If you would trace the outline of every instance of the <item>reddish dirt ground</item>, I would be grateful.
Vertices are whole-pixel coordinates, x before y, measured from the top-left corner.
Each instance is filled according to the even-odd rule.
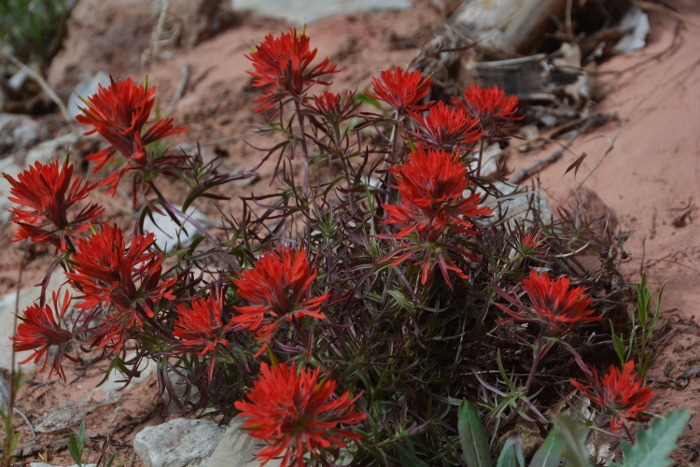
[[[620,221],[617,230],[628,234],[622,248],[630,255],[620,263],[626,280],[635,284],[644,270],[654,291],[665,280],[669,280],[664,296],[656,356],[650,374],[651,386],[658,396],[652,411],[662,414],[683,406],[696,415],[700,410],[700,384],[694,376],[678,378],[683,372],[700,367],[700,330],[694,318],[700,298],[700,238],[698,234],[700,161],[700,5],[694,0],[669,0],[683,18],[677,32],[678,18],[663,12],[650,12],[651,31],[647,48],[628,57],[616,56],[602,65],[595,76],[599,91],[606,94],[598,110],[617,113],[620,119],[579,137],[562,159],[538,174],[545,194],[555,205],[569,202],[574,187],[581,197],[585,189],[595,192]],[[262,119],[249,110],[254,96],[245,55],[248,45],[287,28],[280,22],[249,21],[187,51],[180,51],[155,63],[150,76],[163,103],[168,103],[179,84],[183,62],[191,67],[190,85],[173,112],[177,124],[188,126],[188,132],[172,143],[202,142],[205,151],[228,153],[223,166],[228,170],[242,170],[256,165],[259,154],[234,136],[250,133]],[[307,30],[321,57],[326,56],[346,70],[335,79],[333,89],[364,89],[381,70],[408,64],[418,51],[418,47],[442,21],[426,0],[410,11],[367,14],[329,18],[310,25]],[[145,424],[157,424],[168,416],[155,396],[155,379],[151,379],[113,403],[109,403],[84,416],[88,427],[106,426],[114,432],[113,445],[120,452],[118,461],[127,466],[136,465],[129,447],[135,433]],[[31,418],[56,405],[89,397],[105,366],[103,362],[83,370],[69,363],[68,382],[45,383],[45,377],[29,373],[30,379],[19,394],[19,407]],[[700,429],[694,416],[674,457],[680,465],[692,465],[700,454]],[[0,293],[16,287],[16,273],[21,253],[10,247],[0,260]],[[266,190],[273,167],[265,165],[256,184],[226,190],[234,200],[226,206],[235,214],[241,208],[237,196]],[[507,165],[515,170],[549,155],[562,143],[552,142],[536,152],[510,154]],[[25,272],[24,285],[37,283],[51,255],[41,251]],[[114,215],[124,218],[131,215],[123,198],[114,198],[108,207]],[[589,155],[577,173],[562,174],[584,151]],[[53,463],[65,465],[71,463],[65,449],[50,459]],[[0,241],[8,241],[12,228],[2,228]],[[37,451],[31,459],[37,459],[42,452],[56,452],[53,447]],[[32,437],[25,431],[24,440]]]

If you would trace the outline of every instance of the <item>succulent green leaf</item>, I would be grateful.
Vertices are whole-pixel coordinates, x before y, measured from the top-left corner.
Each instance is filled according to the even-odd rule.
[[[557,437],[554,429],[552,429],[543,443],[536,452],[531,461],[528,467],[558,467],[560,464],[563,447],[562,442]]]
[[[560,413],[553,416],[557,438],[562,444],[562,449],[561,456],[567,460],[570,467],[593,467],[588,451],[585,444],[588,430],[579,423],[579,422],[569,415],[564,413]]]
[[[521,437],[511,437],[506,442],[497,461],[497,467],[525,467],[525,462]]]
[[[634,467],[638,466],[653,467],[667,467],[673,463],[667,456],[677,447],[677,441],[690,417],[690,412],[684,408],[667,414],[664,418],[655,419],[648,430],[638,429],[636,443],[632,445],[624,440],[621,444],[623,455],[623,464],[613,464],[613,467]]]
[[[476,408],[471,402],[464,400],[459,408],[458,429],[459,436],[465,459],[468,467],[489,467],[492,465],[489,451],[489,446],[485,432],[480,422]]]

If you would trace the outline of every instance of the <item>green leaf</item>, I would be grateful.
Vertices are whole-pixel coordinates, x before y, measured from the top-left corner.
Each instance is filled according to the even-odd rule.
[[[430,467],[426,463],[420,460],[411,450],[404,446],[399,444],[397,446],[397,450],[401,467]]]
[[[562,450],[563,452],[563,446],[561,442],[556,436],[555,429],[552,429],[543,443],[539,448],[533,457],[528,467],[557,467],[560,465]]]
[[[522,441],[520,437],[511,437],[506,442],[497,461],[497,467],[524,467],[525,464]]]
[[[556,437],[562,444],[562,450],[561,455],[567,460],[570,467],[592,467],[591,459],[585,444],[588,430],[572,417],[564,413],[554,414],[553,418],[556,429]]]
[[[638,429],[636,443],[632,445],[624,440],[621,444],[624,463],[621,465],[615,464],[611,467],[635,467],[639,466],[650,467],[668,467],[672,462],[667,456],[677,447],[677,441],[690,417],[690,412],[685,409],[667,413],[666,417],[653,420],[648,430]]]
[[[486,435],[480,422],[476,408],[471,402],[464,400],[459,409],[458,430],[460,441],[468,467],[488,467],[492,466],[489,451],[489,447]]]

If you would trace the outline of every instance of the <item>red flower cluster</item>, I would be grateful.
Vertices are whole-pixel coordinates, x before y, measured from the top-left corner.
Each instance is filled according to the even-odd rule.
[[[117,151],[129,160],[142,165],[146,162],[145,146],[165,137],[184,132],[187,129],[174,127],[172,118],[157,121],[144,131],[155,102],[154,94],[155,87],[148,89],[147,84],[136,86],[129,77],[123,81],[115,82],[110,76],[111,84],[106,89],[100,85],[97,92],[83,101],[87,106],[77,118],[80,123],[95,127],[84,134],[98,133],[113,146],[90,155],[86,159],[97,162],[94,172],[101,170],[114,156]],[[113,194],[121,176],[128,168],[119,170],[104,180],[102,185],[111,185],[111,193]]]
[[[590,316],[596,311],[588,308],[593,300],[586,295],[583,287],[577,287],[570,289],[570,279],[566,276],[552,282],[548,273],[540,275],[533,268],[528,279],[524,279],[521,283],[531,302],[531,307],[525,306],[519,299],[510,297],[502,291],[496,291],[512,304],[517,306],[519,310],[515,311],[501,304],[495,303],[499,308],[510,316],[512,320],[519,322],[538,322],[548,327],[550,331],[557,333],[566,331],[567,327],[576,322],[585,322],[599,320],[602,316]]]
[[[407,132],[416,142],[421,143],[432,149],[437,149],[449,152],[470,150],[483,134],[479,125],[479,120],[460,107],[450,107],[443,102],[439,102],[429,109],[427,116],[417,113],[411,115],[418,125],[418,132]]]
[[[127,250],[121,229],[105,225],[99,234],[77,241],[77,252],[72,255],[75,272],[66,274],[75,288],[84,292],[84,301],[77,307],[89,310],[101,304],[106,310],[112,303],[116,309],[107,315],[105,322],[97,333],[96,342],[99,347],[109,346],[118,352],[127,338],[126,332],[136,324],[142,325],[142,316],[154,318],[154,305],[159,300],[176,298],[168,291],[178,279],[172,278],[161,282],[163,255],[147,251],[154,243],[154,234],[134,236]],[[135,280],[140,278],[140,284],[137,288]]]
[[[264,440],[270,444],[256,455],[263,465],[284,452],[282,467],[305,467],[303,456],[305,451],[314,454],[333,445],[341,448],[346,446],[344,439],[358,440],[361,436],[346,429],[337,428],[339,424],[348,425],[357,424],[366,418],[366,414],[354,412],[354,404],[358,396],[351,400],[348,391],[339,397],[334,397],[337,382],[326,378],[319,381],[320,367],[314,371],[302,369],[299,375],[295,364],[276,364],[270,369],[266,363],[261,363],[261,375],[246,398],[251,402],[237,401],[234,405],[242,417],[249,417],[244,426],[251,436]]]
[[[290,29],[289,33],[282,33],[278,38],[268,34],[262,43],[256,47],[254,53],[245,56],[254,64],[255,72],[247,72],[255,77],[253,87],[261,87],[270,86],[255,102],[259,104],[256,109],[257,113],[272,108],[282,99],[290,95],[298,98],[307,90],[308,86],[315,84],[328,85],[332,83],[320,80],[324,75],[341,71],[326,58],[320,63],[314,66],[310,65],[317,53],[317,49],[310,50],[309,37],[304,34],[298,35],[296,29]]]
[[[432,103],[425,105],[419,105],[419,103],[428,93],[432,84],[432,79],[428,77],[422,79],[420,70],[409,72],[404,72],[401,67],[397,67],[395,71],[381,71],[381,80],[372,77],[373,83],[373,90],[374,94],[366,94],[370,97],[387,103],[401,115],[407,112],[420,112],[430,107]]]
[[[642,385],[642,382],[638,380],[634,362],[630,361],[622,367],[622,372],[612,364],[608,373],[600,379],[595,368],[591,368],[592,374],[591,385],[584,385],[571,378],[570,382],[579,390],[583,392],[592,401],[612,412],[611,429],[616,430],[622,426],[622,418],[632,419],[636,417],[646,409],[654,397],[654,393],[647,387]]]
[[[10,211],[13,215],[13,221],[19,226],[18,231],[14,234],[15,240],[30,239],[34,242],[46,242],[61,250],[65,250],[65,236],[90,229],[90,223],[95,223],[105,209],[94,203],[90,203],[79,212],[73,212],[72,221],[68,221],[68,209],[77,202],[86,198],[96,185],[91,185],[77,176],[71,183],[74,166],[66,161],[59,165],[58,157],[51,163],[46,165],[39,162],[19,174],[17,180],[6,174],[2,174],[12,187],[9,200],[29,209],[11,208]]]
[[[502,130],[510,121],[520,121],[523,117],[516,117],[518,106],[518,96],[506,96],[504,90],[499,89],[495,84],[493,88],[481,88],[473,84],[466,90],[463,96],[466,103],[466,108],[458,99],[453,99],[455,104],[464,108],[475,117],[480,119],[481,130],[485,132],[487,138],[501,138],[510,136]]]
[[[248,301],[250,305],[235,307],[241,314],[231,320],[240,325],[238,329],[249,329],[256,332],[256,338],[266,342],[257,354],[262,353],[279,325],[285,320],[290,321],[294,318],[309,316],[319,319],[326,319],[320,311],[321,306],[328,297],[327,293],[311,299],[311,286],[317,274],[316,270],[311,271],[309,261],[303,249],[294,250],[287,247],[281,247],[274,251],[263,255],[252,268],[242,272],[233,282],[238,290],[238,295]]]
[[[446,271],[453,270],[460,278],[467,279],[466,275],[458,268],[437,243],[446,229],[459,234],[474,234],[479,233],[466,218],[492,214],[492,209],[478,206],[480,195],[476,194],[462,200],[464,191],[467,186],[466,168],[462,165],[456,155],[437,150],[426,150],[420,145],[404,164],[390,168],[391,173],[395,176],[401,200],[397,205],[382,205],[388,216],[383,222],[388,225],[399,224],[406,225],[397,233],[383,238],[401,239],[417,232],[415,240],[422,247],[416,248],[404,242],[399,243],[403,247],[389,254],[382,261],[395,258],[390,265],[398,265],[418,252],[423,253],[423,258],[417,262],[422,264],[422,283],[425,284],[430,271],[437,263],[447,283],[451,285]],[[459,251],[467,257],[476,261],[476,257],[465,251]]]
[[[221,319],[223,307],[223,295],[219,289],[215,289],[208,298],[201,297],[192,303],[191,308],[179,303],[176,308],[177,316],[175,323],[174,336],[180,339],[183,346],[188,347],[196,347],[202,349],[196,354],[201,357],[208,353],[215,353],[218,344],[227,345],[229,340],[223,338],[234,323],[230,322],[224,326]],[[213,355],[211,356],[208,379],[212,380],[215,359]]]
[[[44,371],[49,359],[49,350],[51,346],[59,346],[54,358],[49,376],[55,371],[65,381],[66,377],[61,365],[63,356],[75,362],[75,359],[66,354],[67,346],[72,340],[72,334],[67,330],[61,328],[61,323],[72,299],[68,291],[64,295],[62,305],[59,309],[58,300],[59,292],[54,291],[52,295],[53,301],[53,308],[47,304],[42,307],[35,304],[24,310],[23,316],[18,318],[22,321],[17,328],[16,335],[12,337],[14,349],[19,352],[33,349],[33,354],[26,359],[20,362],[21,365],[33,359],[36,365],[44,358],[44,362],[40,371]]]

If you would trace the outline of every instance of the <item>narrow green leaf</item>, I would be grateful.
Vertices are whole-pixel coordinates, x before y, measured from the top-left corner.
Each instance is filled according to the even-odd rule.
[[[543,443],[537,451],[530,462],[529,467],[557,467],[560,465],[562,450],[563,452],[563,446],[561,442],[556,436],[555,429],[552,429]]]
[[[397,450],[401,467],[430,467],[426,463],[420,460],[411,450],[401,444],[397,445]]]
[[[522,441],[520,437],[511,437],[506,442],[497,461],[497,467],[525,467],[525,463],[523,449]]]
[[[632,445],[624,440],[621,444],[623,455],[623,464],[613,464],[613,467],[635,467],[639,466],[650,467],[667,467],[673,463],[667,456],[677,447],[677,441],[690,417],[690,412],[685,409],[667,413],[666,417],[653,420],[648,430],[638,429],[636,443]]]
[[[464,400],[459,408],[458,430],[460,441],[468,467],[489,467],[492,465],[489,451],[489,447],[486,435],[480,421],[475,407],[471,402]]]
[[[561,455],[567,460],[570,467],[592,467],[591,459],[585,444],[588,430],[572,417],[564,413],[554,414],[553,418],[556,429],[556,437],[562,444],[562,450]]]

